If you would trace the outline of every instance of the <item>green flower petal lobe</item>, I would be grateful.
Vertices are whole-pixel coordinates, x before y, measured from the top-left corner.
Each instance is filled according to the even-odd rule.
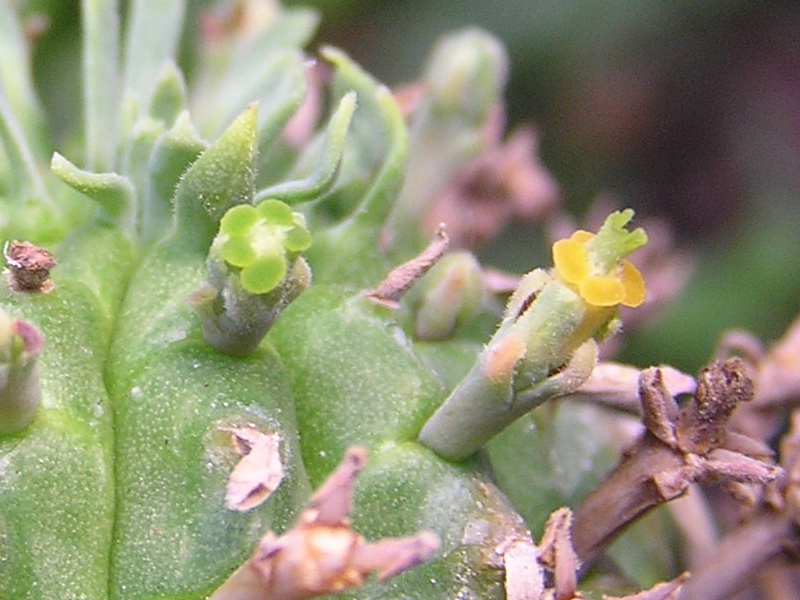
[[[270,225],[291,226],[294,224],[294,213],[288,205],[278,200],[269,199],[260,203],[256,208],[257,213]]]
[[[242,204],[234,207],[227,211],[220,221],[220,232],[233,237],[246,235],[259,219],[259,215],[253,206]]]
[[[287,232],[285,242],[285,248],[291,252],[300,252],[308,249],[311,245],[312,239],[310,233],[305,228],[299,227],[294,227]]]
[[[236,267],[243,268],[255,262],[258,258],[248,239],[241,237],[232,237],[224,242],[221,249],[222,255],[226,262]]]
[[[242,204],[231,208],[221,219],[219,234],[212,245],[211,252],[215,260],[224,263],[223,271],[238,276],[242,289],[251,294],[264,294],[279,286],[299,254],[311,245],[313,239],[305,226],[305,219],[303,215],[294,211],[284,202],[274,199],[268,199],[256,205]]]
[[[254,294],[263,294],[272,290],[278,286],[283,279],[286,273],[286,260],[281,256],[272,256],[261,260],[243,269],[241,275],[241,283],[243,288],[248,292]]]
[[[614,212],[609,215],[593,240],[588,243],[587,249],[601,272],[608,273],[624,258],[632,252],[647,243],[647,236],[643,229],[639,228],[629,232],[626,227],[633,217],[635,213],[630,209]]]

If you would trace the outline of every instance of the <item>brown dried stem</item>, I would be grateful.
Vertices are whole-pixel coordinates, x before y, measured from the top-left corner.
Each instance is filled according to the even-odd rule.
[[[722,362],[716,362],[699,372],[697,390],[692,401],[680,411],[668,391],[658,369],[646,370],[640,377],[640,395],[646,431],[630,451],[624,454],[619,465],[582,504],[575,513],[573,539],[577,553],[584,565],[590,564],[612,540],[637,518],[660,504],[681,496],[695,482],[740,482],[765,484],[776,479],[781,472],[779,468],[726,447],[728,423],[735,405],[753,398],[753,389],[745,363],[736,357]],[[740,436],[736,436],[736,448],[742,446]]]
[[[680,600],[721,600],[731,596],[746,586],[748,582],[759,582],[755,577],[764,567],[784,551],[797,548],[800,541],[800,530],[797,525],[800,519],[800,411],[795,411],[790,432],[783,439],[781,445],[781,465],[787,475],[770,486],[769,505],[764,505],[754,517],[725,536],[715,550],[711,559],[695,570],[693,577],[680,596]]]

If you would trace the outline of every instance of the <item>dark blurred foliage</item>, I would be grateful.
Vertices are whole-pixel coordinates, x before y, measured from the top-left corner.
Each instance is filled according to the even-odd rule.
[[[508,47],[511,63],[508,102],[509,122],[530,122],[540,131],[542,159],[562,186],[567,210],[581,215],[600,194],[615,196],[620,204],[634,207],[641,215],[663,215],[673,224],[681,245],[697,254],[699,266],[682,296],[653,324],[630,333],[624,357],[638,364],[669,362],[692,372],[709,357],[722,330],[746,327],[766,340],[775,339],[798,312],[800,286],[800,4],[792,0],[720,0],[712,3],[689,0],[594,0],[370,0],[298,0],[295,4],[313,4],[324,14],[318,42],[339,45],[386,83],[399,84],[414,79],[437,36],[467,24],[477,24],[498,36]],[[49,27],[38,39],[35,57],[37,81],[55,129],[59,149],[69,144],[80,116],[77,66],[79,61],[78,0],[16,0],[16,4],[51,15]],[[519,271],[546,260],[541,229],[514,226],[482,254],[488,262]],[[193,0],[189,10],[198,11],[211,0]]]

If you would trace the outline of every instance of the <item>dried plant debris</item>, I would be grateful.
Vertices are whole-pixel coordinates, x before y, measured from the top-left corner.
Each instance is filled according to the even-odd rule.
[[[531,540],[515,539],[502,548],[498,548],[498,552],[503,556],[505,576],[504,586],[507,600],[538,600],[544,597],[545,589],[545,577],[543,567],[540,563],[540,550]]]
[[[577,586],[577,576],[580,565],[580,561],[573,547],[571,535],[573,516],[571,511],[565,507],[555,511],[547,521],[541,543],[541,562],[553,573],[554,597],[560,599],[567,599],[575,597]]]
[[[231,472],[226,489],[226,505],[230,510],[247,511],[262,504],[280,484],[284,476],[284,471],[280,453],[281,436],[276,433],[265,433],[253,428],[243,427],[229,429],[235,449],[242,457]]]
[[[502,120],[490,124],[492,131],[488,132],[491,139],[488,150],[464,166],[447,186],[432,202],[422,227],[429,230],[437,223],[445,222],[449,224],[455,247],[462,248],[479,248],[495,238],[513,220],[535,223],[554,211],[560,201],[560,191],[556,182],[538,159],[538,134],[528,126],[515,129],[506,140],[500,139]]]
[[[590,375],[579,388],[565,397],[590,402],[631,413],[640,414],[642,405],[639,396],[639,380],[643,370],[633,366],[612,362],[602,361],[597,364]],[[697,385],[694,378],[670,366],[659,366],[657,370],[658,375],[671,398],[681,395],[694,393]]]
[[[693,483],[752,484],[763,486],[776,480],[784,471],[765,457],[763,444],[729,432],[728,425],[735,406],[752,399],[754,390],[746,365],[741,359],[733,358],[713,363],[698,374],[696,392],[690,402],[680,410],[664,383],[664,379],[658,369],[644,371],[640,378],[640,394],[645,432],[631,449],[624,454],[619,465],[576,510],[573,538],[578,555],[584,563],[591,563],[608,544],[628,525],[654,507],[684,494]],[[749,449],[755,450],[755,457],[748,454]]]
[[[681,596],[681,600],[720,600],[732,597],[748,586],[754,586],[761,592],[760,597],[778,600],[792,600],[797,597],[797,586],[775,585],[775,579],[785,580],[791,573],[786,570],[797,565],[797,551],[800,546],[800,410],[792,414],[790,431],[782,438],[780,446],[780,464],[786,475],[775,480],[768,487],[761,503],[748,519],[734,527],[721,538],[709,560],[694,570],[692,579]],[[760,576],[768,570],[773,576],[768,578]]]
[[[352,530],[348,516],[351,507],[354,484],[366,461],[366,449],[351,448],[340,465],[314,495],[293,529],[279,537],[270,532],[263,537],[251,558],[238,570],[211,596],[211,600],[299,600],[336,593],[363,585],[370,573],[374,573],[382,581],[429,560],[438,551],[439,543],[435,535],[426,531],[407,538],[395,538],[369,542]]]
[[[732,355],[741,355],[751,365],[750,374],[755,383],[755,398],[749,405],[736,413],[734,420],[736,427],[752,436],[767,438],[774,438],[785,424],[786,411],[800,405],[800,318],[798,318],[789,327],[781,339],[768,349],[764,348],[759,340],[751,334],[743,331],[732,331],[725,335],[720,342],[717,349],[717,355],[722,358]]]
[[[416,257],[400,265],[391,271],[383,281],[374,289],[368,292],[367,296],[377,302],[393,308],[397,307],[400,299],[445,253],[449,245],[449,238],[444,224],[440,224],[436,230],[434,238],[427,247]]]
[[[4,248],[4,254],[7,266],[6,275],[9,287],[16,292],[31,293],[46,293],[52,290],[54,286],[50,278],[50,270],[56,266],[57,262],[52,253],[29,242],[15,240],[7,242]]]
[[[546,525],[539,549],[538,560],[543,568],[541,589],[527,596],[520,596],[526,599],[539,600],[581,600],[586,597],[577,589],[580,561],[573,545],[572,533],[573,514],[569,508],[561,508],[552,513]],[[604,600],[677,600],[682,587],[689,577],[687,572],[670,581],[658,584],[648,590],[622,597],[603,596]],[[550,575],[546,586],[544,580],[544,570]]]

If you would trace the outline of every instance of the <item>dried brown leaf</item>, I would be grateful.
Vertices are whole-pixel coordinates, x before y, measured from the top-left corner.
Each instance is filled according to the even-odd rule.
[[[243,512],[255,508],[264,502],[281,483],[284,473],[280,452],[281,435],[274,433],[265,433],[253,428],[235,428],[229,429],[238,452],[243,455],[230,474],[226,490],[226,505],[229,509]]]
[[[649,589],[636,594],[620,597],[603,596],[603,600],[677,600],[680,592],[684,584],[690,577],[689,573],[684,573],[671,581],[660,583]]]

